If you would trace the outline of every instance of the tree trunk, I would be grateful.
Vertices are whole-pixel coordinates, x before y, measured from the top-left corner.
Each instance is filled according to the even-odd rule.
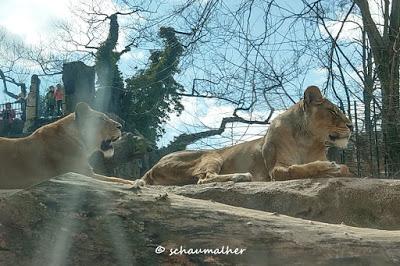
[[[392,6],[390,16],[388,15],[389,10],[388,1],[385,1],[385,23],[382,36],[379,31],[376,24],[372,18],[367,0],[354,0],[361,12],[363,21],[364,28],[368,35],[371,46],[372,53],[377,67],[377,74],[380,81],[382,96],[382,129],[384,137],[387,160],[387,167],[390,175],[397,175],[400,171],[400,123],[399,119],[400,115],[399,96],[399,58],[400,42],[399,38],[400,16],[400,0],[392,0]]]
[[[372,131],[371,108],[371,104],[373,97],[374,86],[373,73],[373,68],[372,55],[367,41],[366,34],[365,30],[363,30],[362,35],[362,44],[363,54],[362,58],[363,64],[363,75],[364,79],[363,100],[365,108],[364,113],[365,126],[365,130],[368,136],[372,136]],[[370,139],[370,145],[372,142]]]
[[[96,55],[96,70],[98,79],[99,87],[96,97],[96,106],[100,111],[114,113],[121,116],[121,103],[123,92],[123,82],[119,72],[117,63],[121,54],[114,51],[118,42],[119,30],[118,18],[116,14],[109,16],[110,23],[109,24],[109,31],[107,39],[99,46]]]
[[[399,119],[400,115],[399,96],[399,79],[398,75],[390,75],[390,72],[384,71],[388,74],[381,74],[381,79],[383,101],[382,108],[382,128],[384,136],[385,143],[385,147],[387,159],[387,165],[390,175],[398,175],[400,171],[400,123]],[[400,68],[397,61],[397,67],[395,61],[393,65],[389,63],[389,67],[395,67]]]

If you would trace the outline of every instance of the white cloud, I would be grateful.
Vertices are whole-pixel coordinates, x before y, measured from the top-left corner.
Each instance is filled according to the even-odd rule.
[[[363,25],[361,14],[357,13],[353,13],[349,15],[346,21],[343,26],[341,21],[344,20],[348,10],[344,10],[341,14],[338,14],[338,21],[328,21],[326,24],[329,31],[334,38],[341,30],[339,40],[361,40],[362,36],[361,30],[359,25]],[[368,0],[369,7],[372,19],[378,27],[378,29],[382,35],[383,29],[383,15],[382,8],[381,4],[382,2],[374,0]],[[321,32],[327,37],[329,36],[321,24],[320,28]]]
[[[347,22],[345,22],[343,26],[341,22],[334,21],[330,21],[326,23],[329,31],[331,35],[335,38],[339,32],[340,31],[339,39],[351,40],[356,39],[358,40],[361,39],[361,31],[358,25],[362,25],[362,20],[360,16],[356,15],[350,15],[348,18]],[[341,17],[340,20],[344,19],[344,17]],[[326,33],[325,29],[322,31]]]
[[[23,0],[2,0],[2,7],[0,11],[0,24],[10,32],[19,36],[24,39],[25,42],[29,44],[38,44],[42,41],[45,41],[49,32],[49,27],[53,19],[64,18],[68,17],[69,13],[69,9],[68,7],[72,0],[33,0],[29,1]]]
[[[56,37],[55,33],[57,29],[54,27],[56,23],[64,22],[71,26],[77,40],[87,41],[86,35],[87,25],[81,18],[88,19],[88,15],[82,15],[81,11],[95,12],[109,15],[116,12],[119,7],[110,0],[90,0],[88,1],[80,0],[3,0],[0,11],[0,26],[3,26],[8,31],[21,37],[27,44],[36,45],[45,44],[51,39]],[[121,31],[120,42],[118,48],[121,48],[125,41],[125,33]],[[104,27],[108,26],[106,22],[98,32],[106,34]],[[120,18],[121,22],[127,18]]]

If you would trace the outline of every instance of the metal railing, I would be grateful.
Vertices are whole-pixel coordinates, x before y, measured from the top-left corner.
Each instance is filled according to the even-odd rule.
[[[15,103],[10,103],[11,105],[11,110],[14,110],[15,114],[15,118],[23,120],[23,115],[22,104],[18,102],[13,102]],[[5,104],[0,104],[0,114],[2,114],[4,113],[2,112],[6,110],[6,104],[8,103],[3,103]],[[3,117],[4,116],[0,115],[0,120],[4,119],[3,118]]]
[[[335,161],[346,164],[350,167],[352,173],[360,177],[389,178],[400,178],[400,173],[391,174],[389,171],[390,164],[388,160],[387,150],[387,146],[395,144],[387,141],[382,131],[382,119],[381,112],[376,106],[375,101],[372,101],[370,111],[370,123],[368,127],[363,116],[363,104],[354,102],[352,108],[352,121],[354,126],[354,130],[347,149],[343,151],[338,150],[334,148],[328,152],[328,158]]]

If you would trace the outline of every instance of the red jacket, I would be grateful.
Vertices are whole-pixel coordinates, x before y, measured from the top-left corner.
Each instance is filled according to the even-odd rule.
[[[59,89],[57,88],[54,93],[54,96],[56,101],[63,100],[63,93],[62,89]]]

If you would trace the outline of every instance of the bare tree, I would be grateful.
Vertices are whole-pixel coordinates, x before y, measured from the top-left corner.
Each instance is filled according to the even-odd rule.
[[[322,27],[329,36],[332,47],[327,64],[331,77],[331,84],[334,88],[334,71],[331,64],[336,61],[336,66],[340,74],[336,80],[341,80],[342,87],[356,99],[364,103],[365,108],[364,115],[364,123],[367,134],[371,134],[372,125],[371,118],[371,102],[378,106],[382,116],[382,127],[389,174],[396,174],[400,169],[400,146],[399,123],[397,118],[399,114],[399,46],[400,8],[399,0],[384,1],[380,4],[376,3],[378,10],[374,20],[370,10],[370,4],[363,0],[355,0],[346,3],[343,9],[347,8],[347,12],[338,12],[331,17],[327,16],[333,4],[330,0],[325,2],[321,1],[313,2],[303,1],[306,7],[303,15],[307,14],[310,18],[314,18],[316,23]],[[360,30],[359,38],[355,37],[351,41],[344,42],[339,40],[339,36],[345,23],[352,25]],[[345,77],[349,81],[353,80],[360,84],[362,94],[361,98],[355,87],[348,91]],[[336,36],[332,34],[328,24],[333,21],[341,26]],[[383,100],[379,103],[373,92],[378,88]],[[346,70],[346,64],[350,71]],[[354,16],[350,19],[350,14]]]
[[[398,118],[400,114],[399,89],[399,74],[400,58],[399,54],[400,48],[400,0],[394,0],[390,1],[388,0],[384,1],[384,17],[383,34],[379,31],[377,23],[373,20],[367,0],[354,0],[361,12],[363,21],[371,46],[372,53],[374,58],[377,69],[377,76],[379,80],[382,94],[382,127],[387,144],[386,149],[388,159],[389,173],[394,174],[400,171],[400,125]]]

